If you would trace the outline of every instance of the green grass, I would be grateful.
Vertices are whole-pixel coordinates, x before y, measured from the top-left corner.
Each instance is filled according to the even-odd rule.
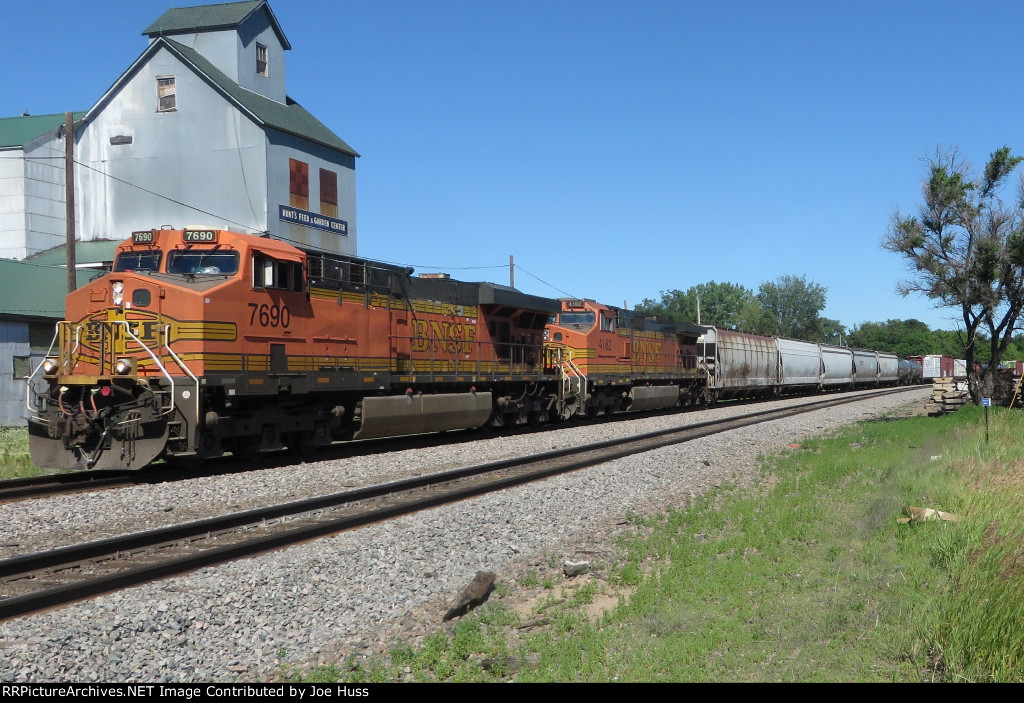
[[[0,479],[41,475],[46,471],[35,466],[30,459],[28,441],[28,432],[26,427],[0,427]]]
[[[357,681],[899,681],[1024,681],[1024,528],[1021,523],[1024,487],[1024,413],[1001,411],[991,413],[991,443],[985,444],[981,409],[970,408],[944,418],[916,418],[860,425],[830,437],[811,440],[768,463],[760,488],[743,491],[725,488],[652,518],[636,519],[636,535],[621,542],[621,558],[601,580],[558,580],[530,571],[518,583],[536,598],[532,614],[520,616],[507,607],[511,597],[500,597],[416,646],[401,645],[384,658],[293,675],[308,680]],[[911,505],[957,513],[961,521],[896,522]],[[598,595],[619,595],[618,605],[597,616],[586,609]],[[543,619],[543,627],[523,627],[523,620]]]
[[[1024,448],[1019,441],[1024,428],[1024,416],[1018,411],[997,410],[991,414],[991,442],[985,443],[981,409],[971,408],[974,424],[957,431],[944,459],[955,468],[965,487],[963,511],[966,518],[954,525],[932,548],[933,561],[949,575],[949,584],[940,595],[929,622],[927,642],[937,678],[949,681],[1021,682],[1024,678],[1024,526]]]

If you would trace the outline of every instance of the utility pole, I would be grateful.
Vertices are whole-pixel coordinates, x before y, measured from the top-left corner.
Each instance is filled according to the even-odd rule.
[[[67,260],[67,292],[71,294],[77,287],[75,237],[74,171],[73,164],[73,149],[74,137],[72,112],[66,112],[64,126],[65,152],[65,188],[66,210],[66,238]]]
[[[513,255],[509,255],[510,279],[510,287],[515,288],[514,277],[514,259]]]

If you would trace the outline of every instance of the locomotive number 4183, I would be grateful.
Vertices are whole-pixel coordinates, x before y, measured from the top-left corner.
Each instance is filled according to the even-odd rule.
[[[287,306],[270,305],[266,304],[248,303],[248,305],[251,309],[250,324],[255,325],[257,324],[263,327],[282,328],[287,328],[290,323],[290,312]]]

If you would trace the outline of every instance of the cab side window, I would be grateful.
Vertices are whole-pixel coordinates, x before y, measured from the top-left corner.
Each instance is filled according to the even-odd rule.
[[[298,292],[303,291],[302,268],[300,264],[290,262],[280,261],[264,255],[256,254],[253,258],[253,287],[270,289],[287,290]]]

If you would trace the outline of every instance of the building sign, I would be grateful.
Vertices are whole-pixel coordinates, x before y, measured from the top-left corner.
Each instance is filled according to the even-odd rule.
[[[286,222],[290,222],[331,232],[347,237],[347,222],[339,219],[284,205],[279,205],[279,219]]]

